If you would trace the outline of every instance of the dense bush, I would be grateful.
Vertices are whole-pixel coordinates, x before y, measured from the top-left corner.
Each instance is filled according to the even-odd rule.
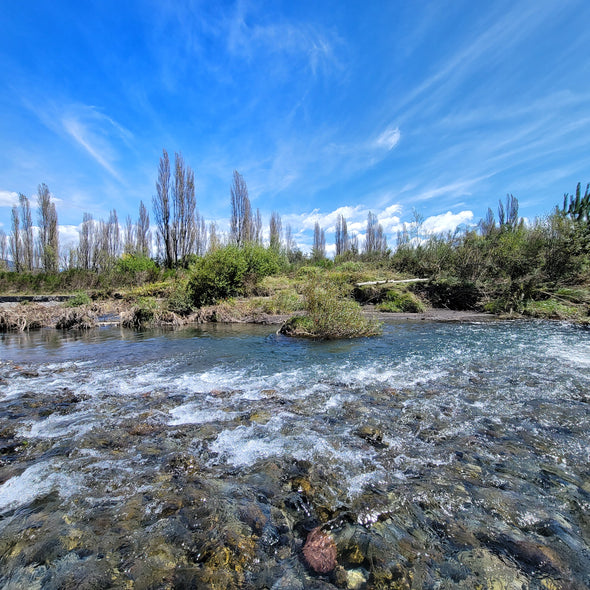
[[[187,286],[184,282],[177,283],[167,299],[167,308],[168,310],[181,316],[187,316],[193,311],[193,301]]]
[[[422,288],[425,295],[430,302],[434,307],[451,309],[452,310],[472,310],[477,308],[480,300],[481,293],[474,282],[453,278],[442,278],[429,282]]]
[[[242,248],[231,245],[218,249],[207,254],[192,267],[187,289],[194,306],[200,307],[214,303],[219,300],[244,294],[255,285],[263,277],[276,273],[283,267],[284,261],[275,250],[253,244],[249,244]]]
[[[313,277],[303,288],[305,315],[292,318],[281,329],[281,333],[288,335],[325,339],[349,338],[371,336],[380,333],[380,324],[365,318],[358,303],[347,297],[343,296],[341,289],[336,284]]]
[[[87,305],[91,303],[90,297],[84,292],[77,293],[68,300],[66,304],[67,307],[78,307],[83,305]]]
[[[399,291],[395,289],[391,289],[387,291],[384,299],[377,307],[378,311],[391,312],[420,313],[424,311],[425,309],[424,303],[413,293],[406,291]]]
[[[113,272],[114,276],[110,278],[109,283],[117,285],[136,285],[154,281],[158,279],[160,272],[158,266],[155,261],[148,257],[139,255],[126,254],[117,260]]]
[[[524,312],[527,301],[537,300],[539,291],[552,291],[564,286],[587,283],[590,279],[590,226],[569,211],[556,209],[549,216],[527,224],[520,220],[504,221],[497,225],[492,221],[480,224],[479,231],[472,230],[445,236],[433,236],[425,240],[412,242],[405,240],[392,255],[390,262],[392,269],[419,277],[427,277],[434,280],[423,291],[433,305],[459,309],[472,309],[486,304],[486,310]]]

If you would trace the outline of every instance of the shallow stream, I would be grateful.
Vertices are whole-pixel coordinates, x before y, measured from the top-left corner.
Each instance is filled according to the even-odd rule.
[[[584,589],[590,586],[590,331],[568,324],[536,322],[432,323],[391,321],[380,338],[333,342],[298,341],[276,335],[272,327],[210,325],[197,329],[140,333],[107,328],[74,335],[51,330],[0,336],[0,587],[7,589],[214,588]],[[314,566],[313,553],[333,564]],[[308,541],[313,533],[324,541],[315,547]]]

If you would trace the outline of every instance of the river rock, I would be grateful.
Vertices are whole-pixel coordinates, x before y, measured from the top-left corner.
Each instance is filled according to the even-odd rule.
[[[385,442],[383,442],[383,433],[379,428],[371,426],[362,426],[353,432],[355,435],[364,440],[374,447],[380,449],[387,448],[388,444]]]
[[[458,554],[458,561],[469,568],[473,574],[473,581],[482,580],[486,583],[483,587],[495,590],[524,590],[529,587],[527,580],[518,569],[509,565],[499,557],[487,549],[481,548],[462,552]]]
[[[317,527],[308,534],[303,550],[304,557],[307,563],[315,572],[323,574],[331,572],[337,566],[337,550],[335,542],[331,535],[322,531],[320,527]]]

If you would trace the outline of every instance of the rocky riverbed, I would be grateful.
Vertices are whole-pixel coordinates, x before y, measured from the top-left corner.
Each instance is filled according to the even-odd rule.
[[[590,423],[590,337],[587,331],[567,325],[531,322],[481,323],[395,322],[386,326],[382,337],[357,341],[317,343],[280,338],[272,326],[208,325],[194,330],[136,332],[107,328],[76,334],[43,331],[2,336],[0,372],[0,586],[7,588],[462,588],[583,589],[590,584],[590,479],[587,434]]]

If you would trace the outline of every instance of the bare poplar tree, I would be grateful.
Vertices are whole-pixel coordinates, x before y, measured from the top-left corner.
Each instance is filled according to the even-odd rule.
[[[175,153],[174,176],[174,183],[171,188],[171,175],[169,158],[167,153],[164,149],[160,161],[158,178],[156,184],[157,194],[153,199],[153,206],[156,223],[164,248],[164,264],[168,267],[172,267],[190,254],[195,252],[197,236],[200,230],[197,226],[198,214],[196,206],[194,172],[189,166],[185,165],[182,155]]]
[[[326,258],[325,241],[325,230],[321,228],[319,222],[316,222],[314,228],[314,239],[312,251],[312,257],[317,260]]]
[[[38,203],[38,221],[39,225],[38,248],[41,268],[47,272],[57,272],[59,265],[59,245],[58,222],[57,214],[55,205],[51,200],[50,192],[46,184],[42,183],[38,187],[37,199]]]
[[[335,239],[336,255],[340,255],[346,252],[350,249],[346,219],[340,214],[337,219],[335,233]]]
[[[108,231],[108,227],[104,220],[99,220],[92,225],[94,235],[92,240],[93,248],[92,261],[93,259],[93,270],[100,271],[107,269],[108,249],[108,244],[109,240]]]
[[[519,213],[519,206],[518,199],[510,194],[506,196],[506,204],[505,207],[501,200],[499,200],[498,213],[499,223],[500,229],[505,229],[512,230],[516,229],[519,224],[518,211]]]
[[[149,256],[150,231],[149,226],[150,221],[147,209],[142,201],[140,201],[139,210],[139,216],[136,231],[136,244],[135,249],[138,254],[147,257]]]
[[[106,229],[106,245],[108,261],[110,265],[116,258],[118,258],[121,252],[121,246],[120,231],[117,213],[114,208],[110,213],[108,221],[105,225]]]
[[[269,224],[270,242],[270,248],[276,251],[280,250],[282,239],[282,223],[280,215],[276,211],[272,211]]]
[[[240,247],[251,241],[253,237],[253,223],[251,207],[247,186],[241,174],[234,170],[232,186],[230,190],[231,196],[230,240]]]
[[[495,228],[495,221],[494,214],[491,208],[488,207],[487,213],[485,218],[480,220],[479,225],[480,232],[484,236],[488,236],[494,232]]]
[[[8,247],[8,243],[7,236],[4,230],[0,229],[0,269],[6,269],[7,267]]]
[[[32,218],[29,199],[24,194],[19,194],[20,211],[21,231],[22,254],[21,261],[23,270],[32,271],[34,266],[34,242]]]
[[[20,225],[20,216],[18,206],[12,206],[11,218],[12,230],[10,237],[10,251],[14,270],[19,273],[22,269],[22,243]]]
[[[288,257],[293,253],[297,246],[293,237],[292,229],[290,224],[287,224],[285,231],[285,249]]]
[[[196,221],[195,217],[196,209],[194,174],[191,168],[185,165],[182,154],[175,153],[175,168],[173,198],[173,238],[174,263],[181,261],[194,251],[196,235]]]
[[[202,256],[206,253],[207,249],[207,228],[205,219],[200,215],[197,210],[195,217],[195,228],[196,232],[195,241],[195,246],[194,253],[198,256]]]
[[[218,234],[217,226],[215,222],[211,222],[209,226],[208,247],[209,252],[215,251],[221,247],[221,240]]]
[[[78,267],[85,270],[90,270],[93,266],[93,259],[94,245],[93,241],[94,237],[94,221],[91,214],[85,212],[83,216],[83,221],[79,231],[79,238],[77,260]]]
[[[259,208],[256,209],[256,214],[254,217],[252,231],[252,241],[258,245],[262,245],[263,240],[262,231],[262,219],[261,214]]]
[[[168,154],[164,148],[159,164],[158,178],[156,184],[157,195],[153,197],[153,206],[155,219],[159,235],[162,241],[165,267],[172,267],[174,260],[174,250],[172,238],[170,187],[170,164]]]
[[[127,215],[124,230],[124,244],[123,249],[125,254],[135,254],[135,229],[130,215]]]
[[[378,222],[377,216],[370,212],[369,212],[367,220],[367,225],[365,243],[365,248],[364,250],[365,254],[384,254],[387,249],[387,243],[382,226]]]

